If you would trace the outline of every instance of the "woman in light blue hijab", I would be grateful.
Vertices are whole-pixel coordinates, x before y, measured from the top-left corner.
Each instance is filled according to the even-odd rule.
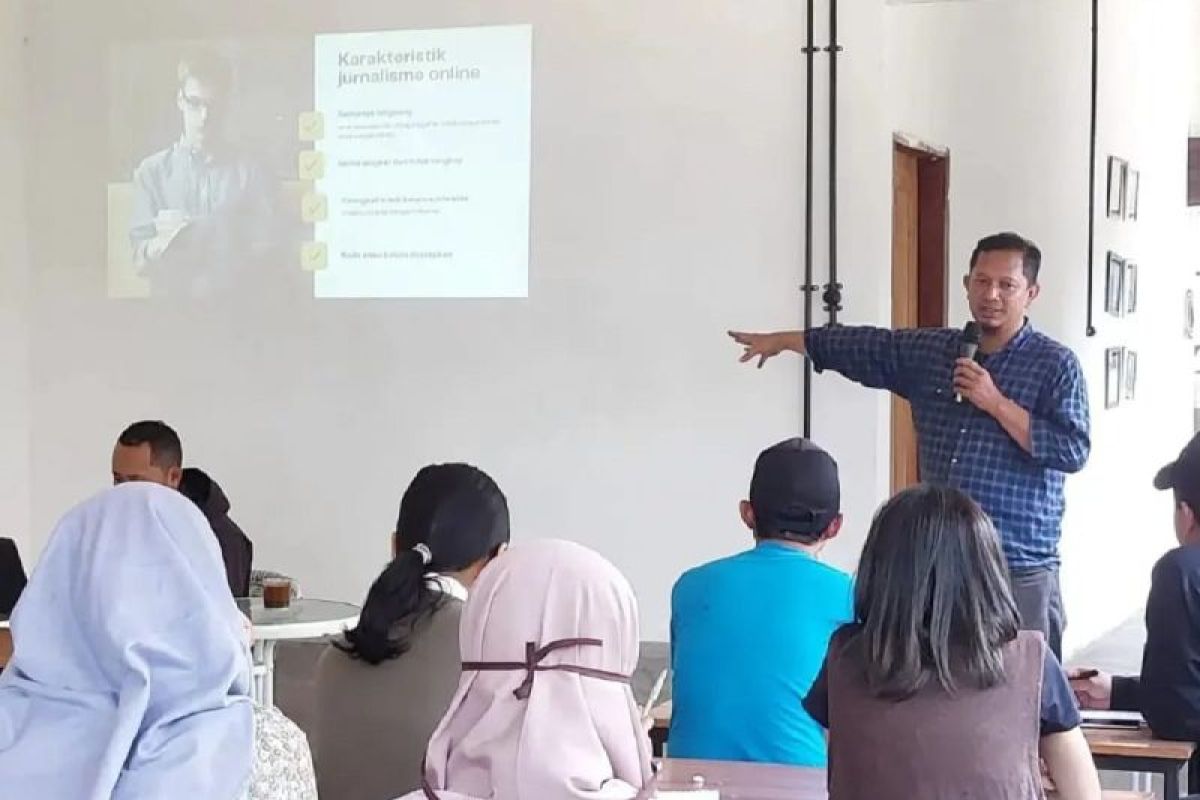
[[[199,511],[185,497],[167,488],[143,483],[115,487],[76,507],[58,524],[13,614],[14,657],[0,679],[0,792],[6,797],[51,800],[121,800],[172,797],[236,800],[247,790],[254,751],[254,712],[250,696],[249,666],[241,618],[230,595],[216,541]]]

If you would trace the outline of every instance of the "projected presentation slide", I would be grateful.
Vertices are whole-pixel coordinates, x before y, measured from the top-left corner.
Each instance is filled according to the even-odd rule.
[[[120,45],[110,55],[112,169],[108,190],[108,288],[110,297],[214,297],[250,291],[272,296],[300,291],[317,298],[500,298],[528,296],[531,85],[531,27],[520,26],[325,34],[304,38]]]

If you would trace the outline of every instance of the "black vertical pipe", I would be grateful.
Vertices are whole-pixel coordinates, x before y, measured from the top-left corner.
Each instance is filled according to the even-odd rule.
[[[1095,208],[1097,157],[1096,151],[1097,139],[1098,56],[1098,10],[1099,0],[1091,0],[1091,99],[1090,122],[1088,197],[1087,288],[1086,335],[1090,337],[1097,335],[1094,320],[1094,296]]]
[[[825,308],[828,312],[828,325],[838,325],[838,313],[841,309],[841,284],[838,280],[837,255],[838,250],[837,225],[837,121],[838,95],[837,82],[838,56],[841,49],[837,38],[838,8],[837,0],[830,0],[829,24],[830,28],[830,45],[826,48],[829,55],[829,140],[828,191],[828,258],[829,280],[823,297]]]
[[[805,50],[807,71],[806,82],[806,125],[804,255],[804,330],[812,327],[813,282],[812,243],[813,221],[813,158],[814,136],[813,117],[814,95],[814,0],[807,0],[807,43]],[[804,358],[803,414],[802,430],[804,438],[811,438],[811,413],[812,393],[811,386],[813,374],[811,359]]]

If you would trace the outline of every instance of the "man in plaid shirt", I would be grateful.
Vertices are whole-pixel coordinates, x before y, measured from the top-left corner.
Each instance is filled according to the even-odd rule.
[[[1024,628],[1043,631],[1053,651],[1061,655],[1061,636],[1065,623],[1058,577],[1058,549],[1064,506],[1064,475],[1082,470],[1090,451],[1090,422],[1086,386],[1077,357],[1065,346],[1034,330],[1025,315],[1037,295],[1041,253],[1035,244],[1012,232],[982,238],[973,252],[964,282],[971,312],[982,331],[976,359],[959,358],[960,330],[944,328],[891,330],[869,327],[837,327],[761,334],[730,332],[745,349],[741,361],[759,358],[758,365],[786,350],[808,355],[818,372],[828,368],[864,385],[889,390],[911,402],[917,438],[921,481],[963,488],[991,516],[1002,540]]]

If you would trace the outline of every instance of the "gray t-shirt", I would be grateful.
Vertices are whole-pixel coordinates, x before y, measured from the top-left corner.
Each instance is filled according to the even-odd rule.
[[[320,796],[351,800],[374,800],[397,797],[420,787],[421,770],[427,743],[449,705],[458,684],[461,671],[459,628],[464,602],[448,596],[432,616],[420,620],[409,637],[410,649],[399,657],[374,666],[353,657],[331,645],[318,661],[316,725],[312,743]]]

